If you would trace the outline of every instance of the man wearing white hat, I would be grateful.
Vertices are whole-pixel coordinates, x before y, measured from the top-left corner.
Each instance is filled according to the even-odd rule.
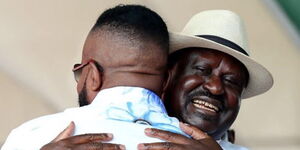
[[[163,97],[169,114],[178,118],[183,122],[193,125],[189,127],[182,124],[183,130],[193,137],[191,139],[181,135],[156,129],[148,129],[145,133],[149,136],[168,141],[163,143],[147,143],[140,144],[138,148],[151,150],[160,149],[186,149],[190,150],[197,149],[219,149],[212,140],[213,137],[220,145],[224,150],[244,150],[245,148],[228,142],[226,138],[226,132],[237,117],[240,108],[241,100],[261,94],[265,92],[271,88],[273,84],[273,79],[270,73],[261,65],[249,57],[249,51],[247,47],[244,28],[241,20],[237,15],[232,12],[224,10],[214,10],[210,11],[205,11],[195,15],[187,24],[181,33],[171,33],[170,44],[171,48],[169,66],[169,78],[165,86]],[[206,132],[209,136],[205,135],[202,131]],[[200,132],[196,127],[202,130]]]
[[[226,132],[235,120],[238,114],[241,103],[241,99],[249,98],[264,93],[272,87],[273,83],[273,78],[267,69],[249,57],[249,51],[246,41],[244,27],[242,22],[238,15],[230,11],[224,10],[212,10],[199,13],[192,17],[181,33],[171,33],[170,45],[171,47],[169,66],[169,73],[170,77],[164,92],[163,98],[169,115],[176,117],[183,122],[190,124],[205,132],[216,140],[224,150],[242,150],[246,148],[228,142]],[[164,131],[153,129],[151,133],[147,135],[165,140],[171,143],[160,143],[144,144],[145,147],[151,149],[198,149],[205,144],[209,147],[210,141],[205,142],[201,136],[201,131],[194,130],[194,139],[189,139],[183,136]]]

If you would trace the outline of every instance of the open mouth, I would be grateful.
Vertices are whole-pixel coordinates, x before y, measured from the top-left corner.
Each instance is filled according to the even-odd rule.
[[[220,111],[220,108],[217,106],[213,104],[203,100],[199,99],[193,99],[192,101],[193,105],[197,108],[202,109],[216,113]]]

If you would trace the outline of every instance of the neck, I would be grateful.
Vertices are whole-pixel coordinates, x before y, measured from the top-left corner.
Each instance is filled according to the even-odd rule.
[[[161,76],[159,75],[155,75],[142,73],[130,72],[121,72],[115,73],[117,72],[113,73],[113,74],[105,76],[103,83],[102,89],[104,89],[119,86],[127,86],[140,87],[153,91],[155,94],[160,95],[161,95],[162,85],[163,81]]]

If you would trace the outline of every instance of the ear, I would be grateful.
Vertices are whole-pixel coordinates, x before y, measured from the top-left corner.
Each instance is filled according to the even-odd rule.
[[[89,70],[87,80],[87,88],[93,91],[97,91],[97,92],[101,89],[103,81],[103,73],[99,71],[95,63],[91,62],[89,66]]]
[[[165,75],[165,78],[163,84],[162,97],[161,95],[162,99],[164,99],[166,90],[167,90],[170,85],[169,84],[171,83],[171,79],[173,74],[171,69],[168,69]]]

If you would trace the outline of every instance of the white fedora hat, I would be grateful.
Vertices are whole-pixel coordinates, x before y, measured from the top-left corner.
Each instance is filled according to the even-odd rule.
[[[170,33],[170,54],[176,51],[191,47],[198,47],[207,48],[223,52],[229,54],[237,59],[245,65],[249,73],[249,79],[248,84],[245,90],[243,91],[242,96],[243,99],[255,96],[261,94],[265,92],[271,88],[273,84],[273,78],[270,72],[264,67],[249,57],[249,50],[247,46],[246,34],[244,28],[243,23],[239,16],[232,12],[227,10],[210,10],[208,11],[204,11],[197,14],[192,17],[180,33]]]

